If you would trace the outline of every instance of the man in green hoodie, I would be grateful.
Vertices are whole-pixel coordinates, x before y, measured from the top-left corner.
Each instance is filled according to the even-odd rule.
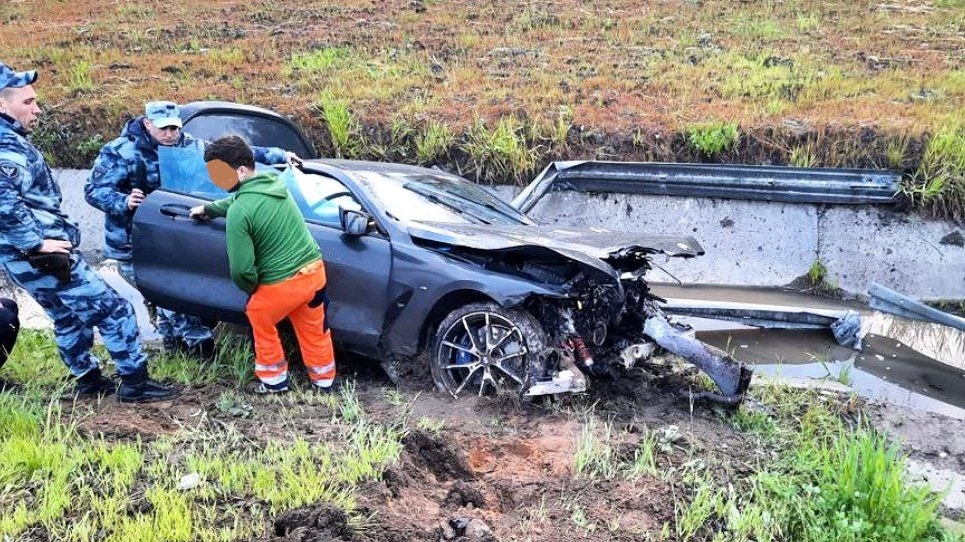
[[[237,136],[225,136],[214,141],[205,149],[204,158],[212,180],[222,188],[234,193],[228,197],[190,210],[193,218],[227,217],[226,230],[228,259],[232,281],[250,296],[245,311],[253,330],[256,362],[255,372],[260,382],[255,391],[259,393],[279,393],[289,390],[288,366],[276,326],[286,317],[291,321],[312,383],[320,390],[331,391],[335,380],[335,361],[330,332],[325,321],[326,275],[320,251],[287,188],[274,172],[256,173],[253,152],[244,140]]]

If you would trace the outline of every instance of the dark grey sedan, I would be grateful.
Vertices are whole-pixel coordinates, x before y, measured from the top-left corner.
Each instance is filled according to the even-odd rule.
[[[337,348],[393,364],[428,362],[437,387],[456,395],[465,392],[483,394],[506,388],[532,395],[584,390],[585,374],[601,370],[593,355],[617,341],[643,344],[643,322],[657,310],[644,278],[654,252],[689,258],[703,253],[692,238],[649,238],[636,234],[540,226],[485,189],[462,178],[437,170],[391,163],[314,159],[282,173],[321,250],[327,267],[331,302],[329,317]],[[223,218],[202,223],[187,218],[188,208],[221,196],[212,183],[166,173],[162,166],[162,188],[150,195],[137,211],[133,230],[137,283],[146,298],[159,305],[207,319],[244,323],[245,296],[229,279]],[[311,147],[294,127],[282,137],[277,127],[291,125],[284,117],[251,107],[232,110],[230,104],[216,104],[220,113],[203,126],[205,104],[185,106],[196,121],[187,120],[185,129],[208,137],[227,132],[241,133],[253,143],[280,145],[310,156]],[[259,119],[272,123],[270,136],[259,132]]]

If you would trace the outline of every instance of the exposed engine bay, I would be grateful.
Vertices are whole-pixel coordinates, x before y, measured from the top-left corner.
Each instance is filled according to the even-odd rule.
[[[738,405],[750,383],[752,370],[723,351],[698,341],[688,327],[668,320],[660,308],[664,300],[651,292],[645,277],[652,268],[651,259],[654,254],[668,251],[640,245],[631,245],[613,249],[600,259],[579,250],[576,246],[558,247],[524,245],[488,250],[439,243],[436,248],[451,257],[480,266],[495,273],[516,275],[552,291],[555,295],[531,295],[519,301],[520,307],[535,316],[547,337],[545,349],[539,356],[529,356],[527,371],[528,377],[521,391],[528,396],[585,391],[592,377],[611,373],[611,365],[618,364],[627,370],[665,350],[686,359],[710,377],[720,390],[700,394],[700,398],[730,405]],[[616,344],[625,345],[618,356],[600,356]],[[687,247],[698,246],[695,241],[688,240]],[[668,255],[690,257],[695,253]]]

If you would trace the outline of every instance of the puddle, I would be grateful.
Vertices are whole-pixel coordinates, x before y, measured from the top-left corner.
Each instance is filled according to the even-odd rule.
[[[677,286],[662,285],[655,289],[657,294],[672,299],[707,300],[717,302],[735,302],[821,309],[854,309],[860,311],[864,333],[863,347],[860,352],[837,344],[829,330],[798,330],[760,329],[732,322],[700,318],[685,318],[697,331],[698,338],[755,365],[757,374],[795,378],[830,379],[848,384],[860,395],[867,398],[965,419],[965,332],[937,324],[903,318],[871,310],[857,302],[816,298],[795,292],[757,288],[740,288]]]
[[[872,335],[865,338],[863,350],[859,352],[837,345],[829,332],[743,329],[737,330],[698,331],[697,337],[701,340],[730,352],[740,359],[755,364],[755,374],[781,377],[827,379],[847,384],[862,397],[942,414],[959,419],[965,419],[965,371],[947,365],[925,356],[890,338]]]

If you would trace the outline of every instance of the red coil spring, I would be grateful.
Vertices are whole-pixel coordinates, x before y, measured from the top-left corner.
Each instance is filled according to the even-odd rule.
[[[574,350],[574,355],[577,361],[586,365],[593,365],[593,359],[591,354],[582,337],[575,336],[570,338],[569,342]]]

